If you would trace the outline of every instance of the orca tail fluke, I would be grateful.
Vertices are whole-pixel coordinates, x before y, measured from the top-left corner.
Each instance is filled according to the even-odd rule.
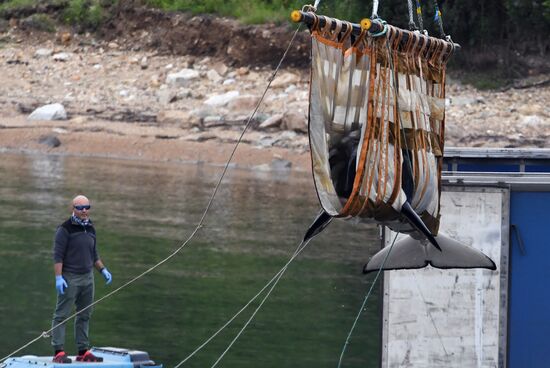
[[[482,268],[496,270],[496,264],[487,256],[479,250],[456,241],[442,234],[438,234],[435,238],[441,250],[436,249],[423,240],[417,240],[409,236],[401,240],[394,244],[393,248],[389,246],[384,248],[374,255],[371,259],[364,267],[363,272],[368,273],[373,271],[377,271],[381,268],[385,270],[414,269],[422,268],[430,265],[435,268],[446,269],[457,268],[461,269]]]

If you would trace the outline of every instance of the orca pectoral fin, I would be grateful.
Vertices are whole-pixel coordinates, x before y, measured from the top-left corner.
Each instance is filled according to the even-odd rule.
[[[304,237],[303,242],[304,243],[312,238],[316,236],[320,233],[329,225],[333,218],[332,216],[327,213],[323,210],[321,211],[312,224],[311,224]]]
[[[418,231],[428,239],[430,243],[436,247],[441,252],[441,248],[429,229],[427,227],[422,220],[418,215],[412,208],[409,202],[405,202],[401,209],[401,214],[405,216],[411,225]]]
[[[496,265],[490,258],[480,251],[472,247],[465,245],[442,234],[435,237],[442,250],[437,250],[427,244],[408,236],[394,244],[393,248],[389,246],[384,248],[374,255],[371,259],[364,267],[363,272],[368,273],[373,271],[377,271],[381,268],[385,270],[414,269],[422,268],[430,265],[436,268],[447,269],[455,268],[460,269],[483,268],[492,270],[496,270]]]

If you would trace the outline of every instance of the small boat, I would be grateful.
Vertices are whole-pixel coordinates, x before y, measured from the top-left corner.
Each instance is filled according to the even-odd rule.
[[[151,360],[147,352],[142,351],[111,347],[105,347],[95,348],[90,349],[95,356],[103,358],[103,362],[78,362],[74,356],[69,357],[74,361],[70,364],[52,363],[52,356],[41,356],[27,355],[19,357],[13,357],[6,360],[0,364],[0,368],[35,368],[38,366],[42,368],[58,368],[62,367],[67,368],[140,368],[144,367],[151,368],[162,368],[163,364],[157,364]]]

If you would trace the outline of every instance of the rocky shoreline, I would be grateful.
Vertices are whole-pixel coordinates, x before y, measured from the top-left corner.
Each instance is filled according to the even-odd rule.
[[[71,151],[72,140],[94,138],[96,155],[140,157],[140,140],[155,142],[175,150],[167,159],[177,159],[180,155],[200,161],[209,160],[208,152],[236,142],[245,124],[261,97],[273,73],[271,67],[232,67],[219,58],[159,54],[154,51],[130,50],[116,40],[101,41],[88,34],[82,35],[60,32],[49,37],[28,37],[14,28],[2,34],[3,46],[0,50],[0,147],[6,150],[28,149],[56,152]],[[500,91],[479,91],[450,79],[448,83],[446,138],[448,146],[493,147],[547,147],[550,135],[550,86]],[[286,68],[278,73],[253,119],[243,142],[251,161],[257,156],[260,164],[293,156],[289,161],[306,170],[308,157],[307,120],[309,77],[307,70]],[[37,108],[50,103],[63,104],[68,119],[49,122],[29,120],[28,115]],[[205,150],[202,158],[181,152],[191,148]],[[44,136],[55,137],[59,142],[45,140]],[[101,144],[107,138],[116,140]],[[77,141],[74,150],[79,153]],[[86,132],[86,137],[77,138]]]

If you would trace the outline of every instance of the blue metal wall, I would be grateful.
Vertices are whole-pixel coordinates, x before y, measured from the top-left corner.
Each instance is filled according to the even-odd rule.
[[[524,253],[513,229],[510,230],[511,239],[510,262],[509,319],[508,324],[508,368],[533,368],[550,367],[550,359],[548,353],[550,349],[550,192],[512,192],[511,194],[511,203],[510,224],[516,226],[524,243]]]

